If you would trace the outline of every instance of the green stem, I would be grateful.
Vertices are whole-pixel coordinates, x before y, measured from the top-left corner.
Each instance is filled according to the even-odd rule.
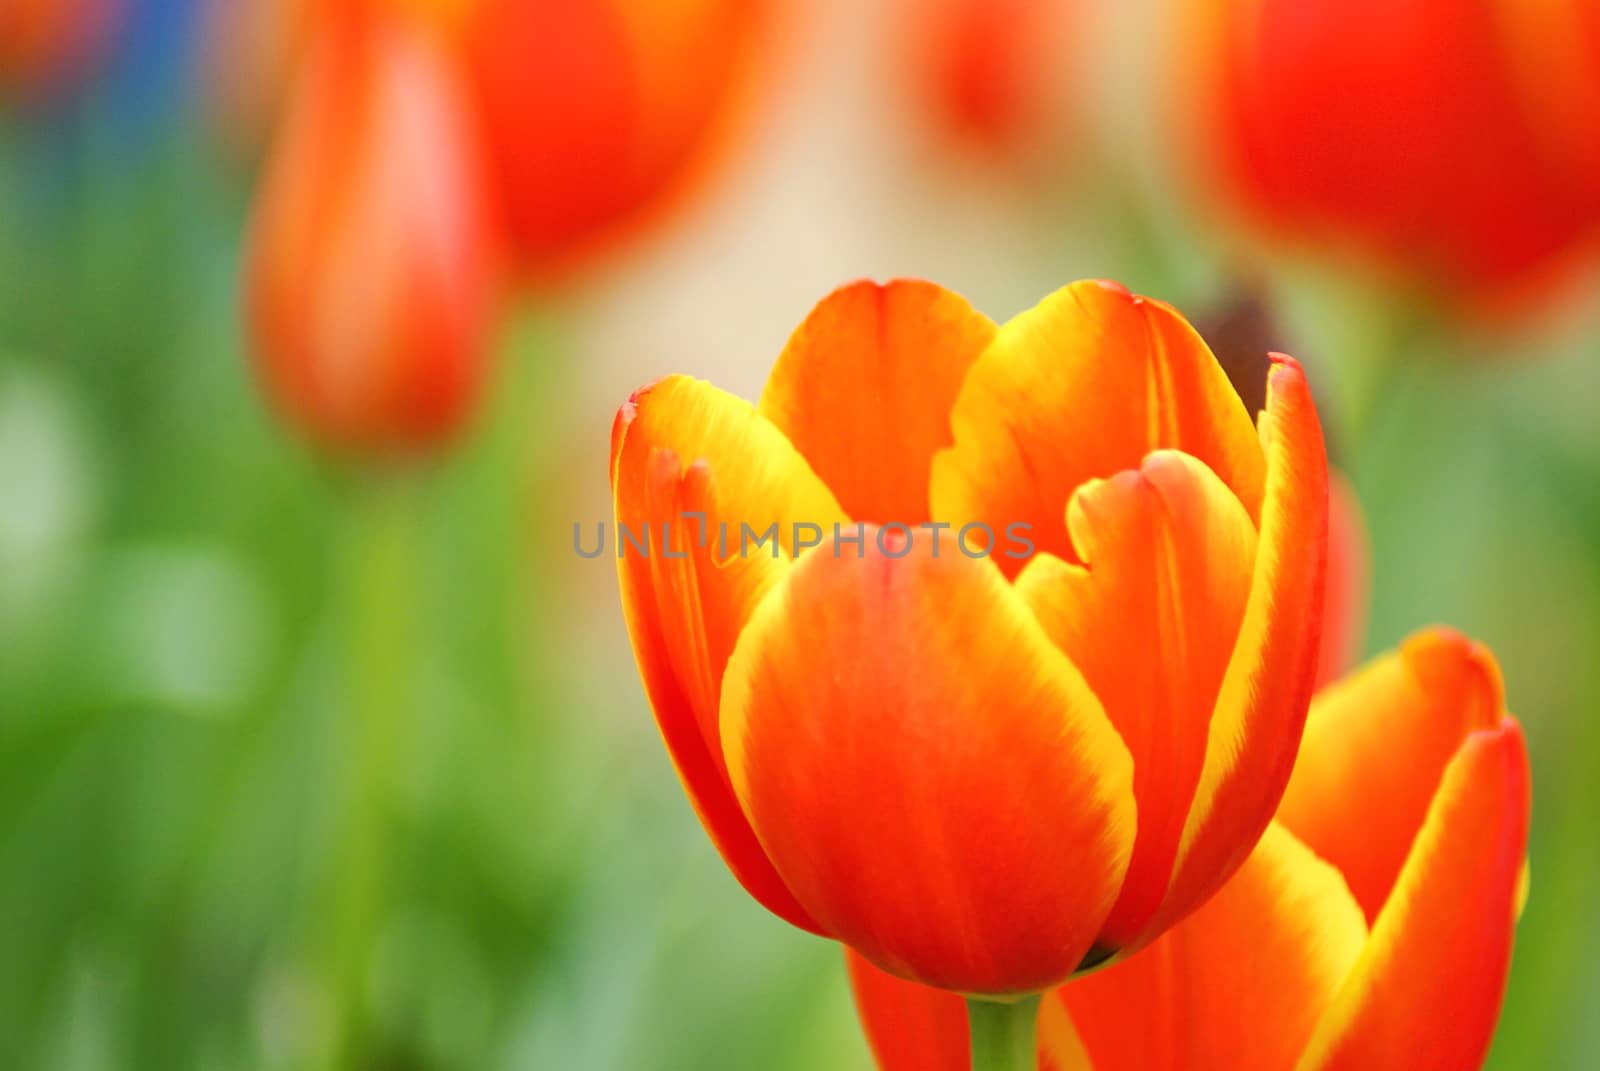
[[[1040,1000],[1037,994],[1011,1002],[990,1001],[979,998],[967,998],[967,1007],[970,1037],[971,1071],[1036,1071],[1036,1026]]]
[[[363,473],[360,481],[349,489],[346,540],[338,574],[350,585],[337,611],[342,627],[339,745],[342,801],[328,891],[324,959],[337,1010],[335,1033],[326,1056],[329,1069],[361,1066],[368,1040],[365,1024],[366,986],[382,915],[382,892],[387,878],[396,757],[408,722],[406,672],[413,656],[414,574],[411,488],[393,474]]]
[[[1406,305],[1396,304],[1380,310],[1378,318],[1369,322],[1367,331],[1361,334],[1351,352],[1347,353],[1341,367],[1339,429],[1345,451],[1354,454],[1374,432],[1401,378],[1409,366],[1420,359],[1419,350],[1426,339],[1427,320]]]

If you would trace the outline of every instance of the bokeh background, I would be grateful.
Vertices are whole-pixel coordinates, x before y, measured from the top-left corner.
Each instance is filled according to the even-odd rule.
[[[1080,276],[1114,277],[1202,319],[1246,293],[1273,311],[1273,337],[1312,368],[1335,458],[1359,489],[1373,544],[1369,652],[1431,622],[1451,623],[1493,647],[1535,764],[1531,893],[1491,1068],[1582,1067],[1600,1064],[1600,493],[1600,305],[1592,276],[1536,315],[1490,324],[1426,316],[1375,271],[1241,243],[1227,214],[1203,198],[1165,106],[1162,3],[1110,5],[1049,36],[1052,138],[998,152],[940,124],[907,66],[905,4],[816,0],[783,9],[738,123],[683,203],[559,286],[517,287],[498,322],[483,402],[447,449],[377,467],[328,456],[283,422],[259,391],[241,308],[241,245],[274,110],[249,65],[283,63],[263,34],[224,48],[218,0],[136,0],[65,73],[0,101],[0,1066],[22,1068],[867,1069],[836,948],[775,921],[736,887],[680,792],[634,672],[609,561],[575,556],[571,529],[609,518],[606,455],[612,413],[635,385],[684,370],[753,398],[792,327],[832,287],[856,277],[932,277],[1000,320]]]

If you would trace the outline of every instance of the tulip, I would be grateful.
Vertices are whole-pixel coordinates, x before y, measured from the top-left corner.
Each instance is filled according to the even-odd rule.
[[[485,374],[486,352],[496,304],[496,235],[481,155],[461,77],[431,24],[374,6],[348,9],[320,25],[269,157],[254,211],[245,263],[247,318],[260,377],[285,417],[319,443],[338,449],[379,452],[427,447],[453,434],[469,413]]]
[[[1591,104],[1600,94],[1600,8],[1580,0],[1518,5],[1488,0],[1366,0],[1338,5],[1314,0],[1190,0],[1196,21],[1183,36],[1193,77],[1183,93],[1184,126],[1198,135],[1200,154],[1226,194],[1270,229],[1295,241],[1354,254],[1461,308],[1511,312],[1544,292],[1594,243],[1600,228],[1600,113]]]
[[[1506,986],[1514,927],[1525,897],[1530,774],[1522,731],[1505,711],[1500,672],[1488,651],[1442,628],[1425,633],[1319,694],[1312,706],[1299,759],[1275,821],[1239,872],[1208,903],[1141,953],[1046,996],[1037,1033],[1038,1068],[1054,1071],[1232,1071],[1361,1071],[1378,1068],[1456,1071],[1482,1066]],[[868,1036],[882,1071],[964,1071],[968,1067],[963,1003],[951,995],[894,978],[851,954],[850,975]]]
[[[892,28],[897,46],[905,49],[905,66],[912,93],[933,126],[956,141],[1001,158],[1016,159],[1062,143],[1061,130],[1071,125],[1071,83],[1062,77],[1062,57],[1072,53],[1068,39],[1076,23],[1074,4],[1053,0],[899,0]]]
[[[697,813],[735,875],[758,901],[797,926],[843,942],[898,976],[969,994],[1027,994],[1142,946],[1204,902],[1244,859],[1270,819],[1292,766],[1316,667],[1326,531],[1327,472],[1319,422],[1300,366],[1275,357],[1258,430],[1204,343],[1175,310],[1110,283],[1078,282],[998,328],[959,297],[924,281],[850,284],[820,303],[788,342],[756,408],[697,380],[675,375],[638,391],[621,409],[613,429],[611,475],[619,534],[649,524],[655,555],[618,543],[624,613],[656,720]],[[752,548],[717,533],[774,526],[775,547]]]
[[[105,41],[120,10],[120,0],[6,0],[0,7],[0,99],[45,90],[80,66],[91,53]]]
[[[529,275],[545,281],[636,229],[674,202],[708,160],[742,97],[769,15],[769,0],[695,0],[689,3],[629,3],[624,0],[483,0],[470,12],[465,30],[492,155],[518,254]]]

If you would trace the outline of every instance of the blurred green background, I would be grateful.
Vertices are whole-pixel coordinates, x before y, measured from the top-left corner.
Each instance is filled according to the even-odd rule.
[[[319,459],[278,425],[255,392],[237,313],[237,261],[253,166],[212,136],[191,67],[193,4],[163,0],[83,92],[0,119],[0,1066],[23,1068],[866,1068],[836,948],[787,928],[745,897],[717,858],[681,794],[636,680],[608,563],[573,556],[570,526],[606,517],[605,447],[613,410],[631,387],[669,369],[695,372],[753,396],[787,333],[827,289],[856,275],[922,274],[962,291],[998,320],[1079,275],[1113,276],[1199,315],[1231,292],[1235,279],[1135,139],[1104,138],[1051,196],[953,168],[931,178],[920,151],[881,135],[894,110],[857,107],[874,67],[837,42],[842,3],[795,47],[786,82],[731,174],[660,241],[572,294],[523,302],[506,321],[489,402],[464,444],[418,471],[354,471]],[[1375,550],[1369,651],[1436,620],[1461,627],[1497,652],[1534,755],[1533,883],[1492,1068],[1585,1067],[1600,1063],[1600,718],[1600,318],[1579,314],[1519,335],[1409,329],[1359,438],[1341,424],[1340,386],[1397,337],[1392,295],[1328,273],[1279,264],[1273,289],[1287,345],[1314,368],[1337,457],[1364,499]]]

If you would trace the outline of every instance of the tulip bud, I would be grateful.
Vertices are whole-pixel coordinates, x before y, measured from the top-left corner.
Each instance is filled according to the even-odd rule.
[[[1514,311],[1547,291],[1600,235],[1600,38],[1600,9],[1581,0],[1526,5],[1490,0],[1364,0],[1339,5],[1317,0],[1195,0],[1195,24],[1183,35],[1191,78],[1179,102],[1182,124],[1226,196],[1280,237],[1365,260],[1456,307],[1498,313]]]
[[[476,130],[457,68],[434,30],[422,21],[376,9],[359,15],[350,10],[321,26],[272,149],[254,211],[245,266],[247,315],[260,377],[285,418],[323,445],[341,449],[389,451],[430,446],[456,432],[470,411],[483,379],[496,299],[495,243]]]
[[[525,270],[544,280],[634,230],[673,201],[710,155],[741,95],[769,14],[767,0],[694,0],[686,3],[630,2],[623,0],[484,0],[466,19],[473,69],[510,229]]]

